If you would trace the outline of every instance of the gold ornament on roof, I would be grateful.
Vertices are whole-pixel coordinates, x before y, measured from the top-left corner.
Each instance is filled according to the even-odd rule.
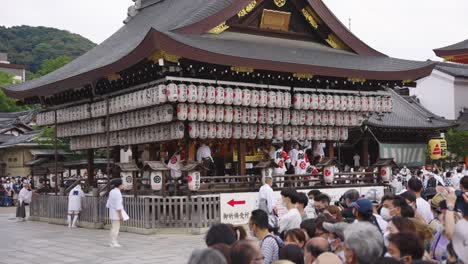
[[[310,24],[310,25],[316,29],[318,28],[318,24],[314,17],[312,16],[311,12],[310,12],[305,8],[304,7],[301,11],[304,16],[306,19]]]
[[[231,71],[238,72],[248,72],[250,73],[254,71],[254,69],[252,68],[240,66],[233,66],[229,69],[231,69]]]
[[[275,3],[277,7],[282,7],[286,4],[286,0],[274,0],[274,4]]]
[[[229,26],[225,24],[227,23],[225,22],[222,23],[215,27],[210,30],[209,29],[209,33],[215,34],[219,34],[223,32],[229,28]]]
[[[356,83],[361,83],[366,82],[366,79],[357,77],[351,77],[347,79],[348,81]]]
[[[332,47],[336,49],[341,49],[345,50],[346,48],[346,46],[342,43],[340,39],[333,34],[329,34],[327,39],[325,41]]]
[[[175,63],[179,62],[180,57],[169,53],[162,50],[158,50],[148,57],[148,59],[154,61],[152,62],[157,62],[160,60],[158,59],[163,59],[167,61]]]
[[[239,16],[237,17],[242,17],[246,15],[252,11],[256,6],[256,0],[255,0],[250,3],[244,8],[240,11],[239,11],[237,15]]]
[[[300,79],[314,78],[313,77],[313,75],[309,73],[295,73],[294,72],[293,77]]]
[[[120,79],[121,79],[121,78],[120,74],[116,73],[113,73],[109,75],[108,74],[107,79],[110,81],[116,81]]]

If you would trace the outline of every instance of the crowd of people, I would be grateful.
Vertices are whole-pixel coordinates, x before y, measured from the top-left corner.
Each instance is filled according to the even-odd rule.
[[[0,178],[0,207],[6,207],[17,206],[18,202],[18,196],[23,187],[24,183],[28,183],[28,185],[31,181],[30,177],[17,177],[7,176]]]
[[[207,248],[193,252],[188,263],[219,264],[268,264],[293,263],[300,264],[325,263],[329,264],[414,263],[468,263],[468,176],[458,175],[440,175],[435,171],[427,171],[419,170],[412,173],[409,169],[400,190],[382,195],[373,190],[363,194],[353,189],[346,191],[338,201],[332,204],[328,195],[317,190],[313,190],[306,194],[289,187],[282,189],[281,194],[283,204],[288,210],[286,214],[278,218],[272,187],[272,179],[268,177],[259,192],[259,208],[251,212],[247,232],[242,227],[237,227],[227,224],[218,224],[211,227],[207,233],[205,240]],[[314,208],[306,213],[305,208]]]

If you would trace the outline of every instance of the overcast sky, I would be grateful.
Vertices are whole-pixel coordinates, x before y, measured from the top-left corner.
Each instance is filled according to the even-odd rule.
[[[455,43],[468,38],[468,0],[323,0],[342,22],[347,25],[350,17],[352,30],[355,34],[370,46],[388,55],[400,58],[424,60],[438,58],[433,54],[432,49]],[[57,0],[1,0],[0,19],[0,24],[8,27],[16,25],[48,26],[67,30],[81,35],[97,43],[101,42],[122,26],[122,22],[125,18],[127,7],[132,4],[132,0],[81,0],[77,1]]]

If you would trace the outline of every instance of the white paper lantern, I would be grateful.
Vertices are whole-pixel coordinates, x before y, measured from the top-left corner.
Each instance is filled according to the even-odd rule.
[[[223,87],[219,86],[217,88],[216,86],[215,99],[215,104],[224,104],[225,98],[225,89]]]
[[[275,126],[274,129],[274,138],[277,140],[282,140],[283,138],[283,126]]]
[[[240,123],[242,119],[242,108],[240,107],[233,107],[233,123]]]
[[[233,107],[231,106],[226,106],[224,109],[224,122],[227,123],[232,123],[233,121]]]
[[[355,105],[355,97],[351,95],[348,95],[347,98],[347,110],[350,111],[354,111]]]
[[[335,125],[338,126],[343,126],[344,120],[344,118],[343,117],[346,112],[337,112],[335,116]]]
[[[268,92],[264,90],[261,90],[259,93],[259,102],[258,106],[261,107],[266,107],[268,104]]]
[[[322,131],[321,127],[314,127],[314,141],[318,141],[322,140]]]
[[[321,110],[325,110],[326,108],[327,103],[327,99],[325,95],[323,94],[319,94],[318,97],[318,105],[319,105],[318,109]]]
[[[284,92],[283,95],[283,107],[287,109],[289,109],[291,106],[291,94],[288,92]]]
[[[374,111],[379,112],[383,111],[382,110],[382,98],[380,97],[375,97],[374,102]]]
[[[212,86],[208,86],[207,88],[206,86],[206,104],[214,104],[216,100],[216,88]]]
[[[187,105],[185,104],[178,104],[177,107],[177,116],[178,120],[183,120],[181,121],[187,120],[187,116],[188,112]]]
[[[206,94],[207,90],[205,86],[201,85],[200,84],[197,88],[197,103],[202,104],[206,102]]]
[[[224,113],[225,111],[223,106],[221,105],[220,105],[216,106],[215,122],[222,123],[220,122],[224,122]]]
[[[348,140],[348,128],[344,127],[340,128],[340,139],[341,141],[345,141]]]
[[[361,101],[361,111],[365,112],[369,111],[369,97],[365,96],[362,96]]]
[[[292,137],[292,127],[290,126],[283,126],[283,139],[286,141],[290,141]]]
[[[208,126],[208,137],[209,139],[213,139],[216,138],[216,128],[217,124],[215,123],[209,123]]]
[[[326,95],[326,110],[333,110],[335,105],[334,100],[334,99],[333,95]]]
[[[315,111],[314,114],[314,125],[318,126],[322,125],[322,121],[321,123],[322,117],[322,112],[318,111]]]
[[[244,139],[249,139],[250,133],[250,125],[247,124],[243,124],[242,127],[241,138]]]
[[[282,93],[284,92],[278,91],[276,93],[276,100],[275,107],[278,108],[283,108],[284,106],[284,102],[283,104],[284,98],[284,94]]]
[[[274,111],[275,113],[275,120],[274,124],[278,125],[282,125],[283,123],[283,114],[281,109],[273,109],[275,110],[271,110],[269,111]]]
[[[293,95],[293,105],[294,109],[298,110],[302,109],[303,97],[303,95],[299,93],[297,93]]]
[[[171,83],[167,85],[166,90],[166,95],[169,102],[177,102],[178,98],[178,87],[175,83]]]
[[[303,141],[306,140],[306,135],[307,131],[306,127],[302,126],[300,127],[299,128],[299,135],[298,137],[299,141]]]
[[[248,125],[249,129],[249,139],[256,139],[257,137],[257,125],[253,124],[249,124],[251,125]]]
[[[337,110],[346,111],[348,108],[348,97],[344,95],[343,95],[341,96],[340,97],[340,109]]]
[[[193,103],[197,102],[198,98],[198,89],[196,85],[190,84],[188,87],[188,95],[187,100],[189,103]]]
[[[291,125],[295,126],[299,125],[300,119],[300,114],[299,110],[291,110],[291,119],[290,121]]]
[[[330,111],[332,112],[328,112],[328,125],[331,126],[335,126],[335,113],[337,112]]]
[[[184,84],[179,84],[178,87],[178,102],[187,102],[188,98],[188,87]]]
[[[251,99],[250,106],[253,107],[257,107],[259,105],[260,95],[259,91],[255,90],[251,91]]]
[[[266,129],[264,125],[258,125],[257,128],[257,139],[265,139],[266,133]]]
[[[312,111],[307,111],[306,113],[306,117],[305,124],[306,126],[310,126],[314,125],[314,112]]]
[[[328,119],[328,112],[324,111],[320,114],[322,114],[321,117],[321,125],[326,126],[329,124]]]
[[[265,108],[259,108],[258,111],[258,123],[261,124],[266,124],[267,120],[267,109]]]
[[[223,139],[225,136],[225,132],[224,127],[222,123],[216,123],[216,138],[221,139]]]
[[[264,127],[266,128],[265,131],[266,131],[265,136],[266,139],[272,139],[274,135],[274,129],[272,125],[268,125]]]
[[[266,123],[269,124],[274,124],[275,122],[275,111],[271,109],[268,109],[266,113],[267,114],[267,118]]]
[[[360,96],[355,96],[354,99],[354,111],[361,111],[362,99]]]
[[[232,136],[236,139],[240,139],[242,136],[242,125],[240,124],[234,124],[232,127]]]
[[[321,127],[321,140],[323,141],[327,140],[328,136],[328,128],[326,127]]]
[[[311,105],[311,95],[309,94],[303,94],[303,98],[302,107],[303,110],[309,110]]]
[[[234,90],[232,88],[228,87],[225,90],[225,95],[224,104],[228,105],[232,105],[233,103]]]
[[[190,138],[191,138],[195,139],[199,137],[199,124],[196,122],[190,122],[188,125],[188,129]]]
[[[343,112],[342,115],[343,121],[342,126],[349,126],[350,124],[350,112]]]
[[[291,117],[291,113],[289,109],[283,109],[282,112],[283,116],[282,121],[283,119],[283,125],[289,125],[290,123]]]
[[[306,138],[309,142],[310,141],[314,140],[314,128],[309,126],[307,127],[306,128]]]
[[[242,105],[245,106],[250,106],[251,102],[251,91],[248,89],[243,89],[242,92]]]
[[[319,96],[317,94],[313,94],[311,95],[311,99],[310,108],[308,109],[315,110],[319,109]]]
[[[333,105],[333,110],[339,111],[340,109],[341,111],[341,97],[338,95],[334,95],[333,97],[334,107]]]
[[[185,133],[185,127],[184,123],[180,122],[178,122],[171,125],[171,131],[172,139],[181,139],[184,137]],[[148,138],[145,136],[149,135],[149,131],[146,130],[149,128],[145,127],[147,128],[143,128],[143,139],[144,139],[142,143],[149,142],[149,136]]]
[[[369,96],[368,99],[368,111],[373,112],[375,111],[375,99],[377,99],[373,96]]]
[[[250,109],[246,107],[244,107],[240,110],[242,111],[241,123],[246,124],[248,124],[250,120]]]
[[[358,124],[358,116],[356,112],[351,112],[350,115],[350,126],[357,126]]]
[[[299,125],[304,125],[306,121],[307,113],[307,112],[302,110],[300,111],[299,112]]]
[[[256,124],[258,121],[258,115],[259,113],[258,108],[250,108],[250,115],[249,122],[253,124]]]
[[[199,106],[198,104],[197,115],[197,121],[203,122],[206,121],[207,114],[207,110],[205,105],[201,104]]]
[[[270,91],[268,92],[267,101],[267,107],[270,108],[274,108],[276,107],[276,103],[277,99],[276,96],[276,92],[274,91]]]
[[[387,97],[382,97],[381,100],[381,111],[385,113],[388,112],[388,101]]]
[[[233,105],[239,106],[242,105],[242,94],[243,94],[241,89],[240,88],[236,88],[234,89],[233,100]]]
[[[225,132],[225,138],[229,139],[232,138],[233,134],[233,131],[232,124],[223,124]]]
[[[215,121],[216,113],[216,107],[213,105],[210,105],[206,106],[206,122],[213,122]]]
[[[292,134],[291,139],[294,140],[298,140],[299,138],[299,126],[293,126],[292,129]]]

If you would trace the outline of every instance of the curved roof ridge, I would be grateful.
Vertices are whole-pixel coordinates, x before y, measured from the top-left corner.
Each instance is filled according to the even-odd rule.
[[[438,48],[433,50],[436,55],[440,57],[458,55],[464,54],[468,54],[468,39],[466,39],[459,42],[444,47]]]

